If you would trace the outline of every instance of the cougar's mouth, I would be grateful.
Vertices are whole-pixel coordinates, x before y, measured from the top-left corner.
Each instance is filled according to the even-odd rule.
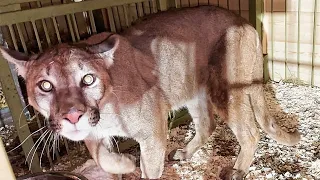
[[[98,110],[97,109],[93,109],[88,112],[87,112],[80,116],[78,121],[77,122],[73,122],[67,119],[64,119],[60,120],[61,127],[59,133],[61,135],[71,140],[76,141],[80,141],[85,139],[90,133],[91,132],[93,127],[95,127],[98,123],[100,119],[100,114]]]

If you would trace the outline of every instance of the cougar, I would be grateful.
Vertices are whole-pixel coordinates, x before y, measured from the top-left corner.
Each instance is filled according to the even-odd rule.
[[[187,107],[195,125],[196,136],[183,148],[172,151],[169,160],[182,160],[190,158],[207,140],[215,128],[214,116],[218,115],[231,129],[239,142],[241,149],[233,167],[227,168],[221,178],[226,179],[242,179],[246,174],[253,160],[260,136],[256,121],[267,134],[279,143],[290,146],[297,144],[300,139],[300,134],[297,130],[290,133],[281,129],[267,110],[263,86],[263,53],[257,32],[246,20],[226,10],[217,7],[203,6],[194,8],[186,8],[179,10],[171,10],[148,16],[132,27],[119,34],[105,32],[95,35],[79,43],[64,43],[48,49],[45,52],[30,56],[1,47],[2,56],[16,67],[18,72],[26,81],[29,103],[44,116],[48,119],[48,129],[73,141],[84,141],[93,159],[105,171],[117,174],[131,173],[136,168],[134,158],[125,154],[116,153],[110,150],[110,138],[115,136],[133,138],[139,143],[141,152],[140,163],[142,178],[156,179],[161,177],[164,168],[167,134],[167,119],[169,111]]]

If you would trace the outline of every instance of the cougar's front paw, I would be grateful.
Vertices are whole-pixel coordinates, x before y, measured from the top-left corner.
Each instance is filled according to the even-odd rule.
[[[169,153],[168,158],[170,161],[179,161],[184,160],[188,158],[187,155],[187,153],[182,149],[176,149],[174,150],[173,150]]]
[[[220,178],[224,180],[243,180],[244,176],[245,178],[245,173],[241,170],[234,169],[231,167],[227,167],[222,170],[220,174]]]
[[[112,157],[104,160],[106,161],[100,161],[100,164],[101,168],[107,172],[115,174],[125,174],[130,173],[134,171],[136,167],[136,163],[135,162],[136,158],[134,156],[127,154],[116,154],[116,152],[113,156],[109,156]]]

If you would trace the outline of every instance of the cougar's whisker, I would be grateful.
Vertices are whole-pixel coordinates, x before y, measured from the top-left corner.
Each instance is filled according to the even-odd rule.
[[[30,153],[31,153],[33,149],[38,147],[42,140],[49,131],[50,130],[46,130],[39,138],[32,147],[29,152],[26,158],[26,163],[28,159],[30,155]]]
[[[41,162],[44,151],[46,147],[46,143],[47,144],[49,139],[50,139],[53,132],[51,131],[47,138],[47,139],[44,144],[43,149],[40,155],[40,169],[41,167]]]
[[[44,128],[46,127],[43,127],[35,131],[29,135],[17,146],[11,150],[6,153],[9,153],[15,150],[24,144],[28,139],[29,138],[33,135],[40,131]]]
[[[21,128],[21,117],[24,112],[25,109],[29,106],[31,106],[29,104],[25,106],[22,110],[19,116],[19,128]]]

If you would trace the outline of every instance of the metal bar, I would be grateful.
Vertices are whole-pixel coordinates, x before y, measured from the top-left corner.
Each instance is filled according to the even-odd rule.
[[[57,38],[59,43],[61,43],[61,39],[60,34],[58,27],[57,22],[55,17],[52,17],[52,19],[54,26]]]
[[[97,32],[94,18],[93,13],[92,11],[89,11],[89,18],[91,25],[91,27],[93,34],[96,34]]]
[[[40,19],[59,16],[66,15],[66,12],[70,14],[74,13],[100,9],[113,6],[118,6],[133,3],[142,2],[145,0],[115,0],[111,1],[101,0],[92,0],[88,1],[84,1],[75,3],[61,4],[53,5],[35,9],[31,9],[20,11],[15,12],[11,12],[0,14],[0,26],[12,24],[21,22],[34,21]]]
[[[71,18],[72,18],[73,25],[77,40],[78,40],[79,42],[80,38],[79,32],[76,19],[75,14],[71,14]]]
[[[32,21],[32,25],[36,38],[38,46],[40,52],[44,52],[43,51],[41,43],[37,29],[35,22],[36,21]]]
[[[12,25],[8,25],[10,34],[14,45],[16,51],[18,51],[17,39],[16,38],[15,33],[13,29]]]
[[[23,47],[25,53],[28,54],[28,52],[25,40],[21,30],[20,24],[16,24],[18,32],[19,37],[21,41],[21,43]]]
[[[314,68],[315,52],[316,39],[317,31],[317,0],[315,0],[314,7],[314,17],[313,32],[313,37],[312,52],[312,66],[311,81],[311,86],[314,87]]]

